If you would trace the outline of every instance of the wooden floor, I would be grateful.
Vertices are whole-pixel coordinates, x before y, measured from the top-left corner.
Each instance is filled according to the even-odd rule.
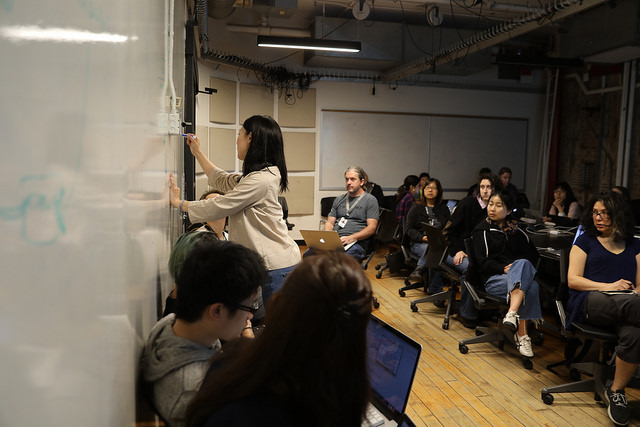
[[[541,401],[540,392],[544,387],[569,382],[568,370],[562,367],[558,368],[559,376],[547,370],[546,365],[563,359],[564,344],[557,335],[545,333],[543,346],[534,347],[533,370],[525,370],[515,348],[498,349],[496,345],[487,343],[470,345],[468,354],[461,354],[458,349],[458,340],[474,336],[474,331],[463,327],[457,320],[451,320],[449,331],[442,329],[444,310],[428,303],[418,305],[419,311],[414,313],[410,308],[410,301],[425,296],[422,290],[408,290],[404,298],[397,292],[403,285],[403,277],[390,275],[386,270],[380,279],[375,278],[375,265],[383,260],[384,251],[379,251],[369,265],[367,272],[380,305],[374,314],[407,334],[423,345],[423,349],[407,412],[418,426],[458,426],[483,425],[492,426],[509,425],[540,426],[613,425],[607,415],[605,407],[595,402],[592,393],[556,394],[553,405],[546,405]],[[631,425],[640,425],[640,390],[626,390],[632,415]]]

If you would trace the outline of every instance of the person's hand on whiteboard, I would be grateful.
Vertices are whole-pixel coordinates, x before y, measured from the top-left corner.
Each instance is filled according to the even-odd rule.
[[[173,173],[169,174],[170,197],[170,204],[174,207],[179,209],[181,201],[180,189],[177,184]]]
[[[189,133],[187,134],[186,135],[186,142],[187,144],[190,148],[192,155],[196,156],[197,154],[201,152],[201,148],[199,139],[195,134]]]

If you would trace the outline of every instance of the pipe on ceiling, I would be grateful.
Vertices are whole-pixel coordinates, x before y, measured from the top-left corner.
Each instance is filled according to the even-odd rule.
[[[311,37],[311,30],[303,30],[288,28],[284,28],[265,26],[226,25],[227,31],[236,32],[249,33],[253,34],[283,37]]]

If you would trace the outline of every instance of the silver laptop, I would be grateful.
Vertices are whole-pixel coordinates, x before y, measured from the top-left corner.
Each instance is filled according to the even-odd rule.
[[[361,426],[395,426],[400,424],[407,405],[422,348],[420,344],[395,328],[375,316],[371,315],[367,331],[367,359],[369,375],[371,385],[372,397],[368,412],[379,412],[368,416]]]
[[[334,250],[344,251],[348,250],[355,242],[343,246],[343,245],[337,232],[332,230],[328,231],[322,230],[301,230],[300,232],[308,248],[313,250],[328,251],[336,251]]]

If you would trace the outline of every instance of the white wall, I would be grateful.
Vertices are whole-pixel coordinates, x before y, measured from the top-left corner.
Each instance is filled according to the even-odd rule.
[[[311,87],[316,90],[316,171],[318,171],[322,137],[319,132],[321,128],[322,109],[333,109],[463,115],[529,119],[527,149],[526,191],[532,205],[536,205],[538,159],[543,117],[544,96],[539,94],[460,89],[403,86],[399,86],[394,90],[387,85],[377,84],[375,95],[371,94],[372,85],[368,83],[319,81]],[[292,238],[300,240],[299,229],[317,229],[320,217],[320,201],[322,197],[338,195],[340,191],[319,191],[317,173],[295,173],[301,176],[311,175],[316,177],[314,196],[316,209],[314,215],[296,216],[290,217],[289,222],[294,223],[295,227],[291,232]],[[207,86],[211,76],[237,81],[237,74],[228,74],[201,64],[199,68],[200,87]],[[208,99],[204,102],[205,96],[198,100],[197,111],[197,125],[208,126]],[[445,189],[445,198],[461,198],[465,194],[446,192],[446,182],[442,182]],[[472,185],[477,170],[471,172],[469,185]],[[405,176],[399,176],[397,186],[401,185]],[[376,176],[372,171],[367,171],[374,182]],[[421,171],[407,171],[406,175],[411,174],[419,174]],[[514,177],[521,172],[514,170]],[[394,194],[387,190],[384,194]],[[477,169],[484,166],[479,164]]]
[[[65,0],[0,1],[0,141],[0,165],[3,177],[0,206],[0,264],[2,275],[0,302],[0,426],[132,426],[135,420],[134,386],[137,362],[142,342],[156,320],[156,287],[170,288],[166,265],[171,244],[180,227],[177,215],[168,208],[167,174],[182,171],[182,137],[170,137],[156,126],[156,117],[161,111],[162,88],[168,73],[165,68],[163,0]],[[176,53],[173,65],[178,96],[182,96],[184,83],[184,4],[176,0]],[[91,36],[116,35],[118,40],[90,42],[28,39],[24,26],[62,34],[62,30],[76,30]]]

